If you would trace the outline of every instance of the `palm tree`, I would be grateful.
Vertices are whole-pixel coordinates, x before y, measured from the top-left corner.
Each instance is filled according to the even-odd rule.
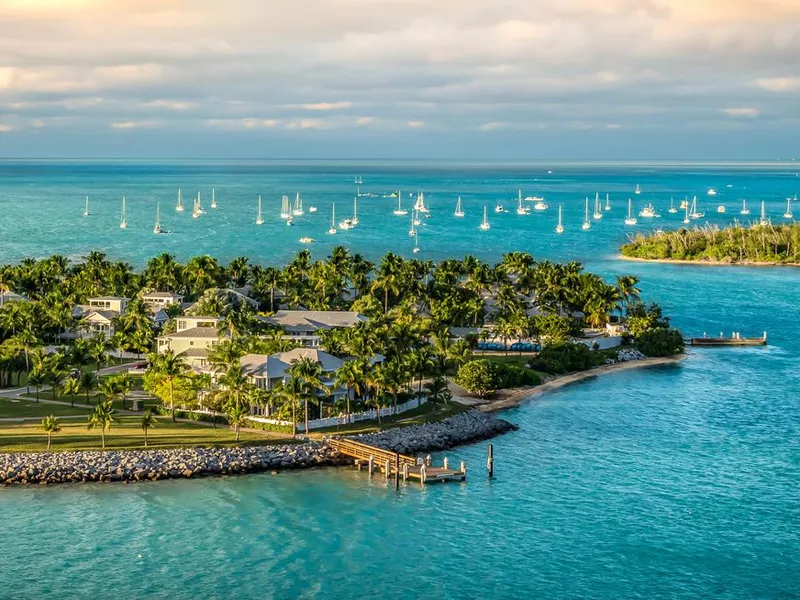
[[[640,297],[640,291],[636,286],[639,281],[637,277],[633,276],[618,276],[616,279],[619,295],[622,301],[622,305],[627,309],[631,302],[639,301]],[[622,313],[622,306],[620,309],[620,313]]]
[[[90,346],[86,339],[78,338],[74,342],[68,353],[69,364],[75,368],[81,370],[94,362]]]
[[[140,425],[144,433],[144,443],[145,449],[148,445],[148,430],[155,427],[158,421],[151,409],[146,409],[142,415],[140,419]]]
[[[65,396],[70,396],[70,404],[74,407],[74,402],[75,396],[81,392],[81,383],[79,379],[75,377],[69,377],[64,381],[61,392],[62,397]]]
[[[118,422],[116,415],[116,411],[113,409],[111,401],[104,401],[95,406],[87,420],[87,429],[91,430],[96,428],[100,429],[101,437],[101,447],[105,450],[105,433],[110,430],[113,424]]]
[[[15,334],[12,339],[14,340],[17,346],[24,355],[26,372],[30,373],[30,362],[29,357],[32,350],[41,344],[35,334],[29,329],[25,329]]]
[[[99,333],[89,340],[89,349],[94,362],[96,363],[96,377],[100,379],[100,371],[103,365],[107,363],[109,359],[110,344],[108,338],[103,333]]]
[[[84,392],[86,397],[86,404],[89,404],[89,396],[92,391],[95,387],[97,381],[95,375],[89,371],[81,372],[78,380],[80,385],[80,390]]]
[[[388,379],[388,373],[382,364],[378,363],[366,372],[366,378],[367,384],[373,388],[374,392],[368,403],[374,406],[376,410],[376,417],[378,426],[380,429],[381,421],[380,409],[382,405],[382,392]]]
[[[114,378],[116,382],[117,390],[121,396],[122,404],[122,408],[125,409],[126,405],[127,394],[131,391],[132,385],[131,377],[124,373],[119,375]]]
[[[235,441],[239,443],[240,437],[240,430],[241,426],[246,424],[249,417],[249,412],[243,406],[228,405],[228,410],[225,412],[229,423],[234,429],[235,433]]]
[[[120,392],[117,379],[114,377],[107,377],[100,379],[98,387],[101,394],[105,397],[107,402],[112,403],[119,396]]]
[[[290,376],[286,381],[280,383],[273,391],[273,397],[278,400],[283,402],[290,407],[292,420],[292,438],[296,438],[297,420],[297,410],[304,401],[309,393],[303,381],[295,377]]]
[[[60,422],[58,418],[52,415],[50,415],[43,418],[40,425],[47,435],[47,450],[49,451],[51,447],[51,438],[52,434],[60,432],[61,430]]]
[[[442,377],[437,377],[426,384],[426,390],[428,399],[432,404],[432,412],[436,412],[436,407],[439,402],[448,402],[453,397],[448,388],[447,383]]]
[[[364,374],[366,362],[364,361],[351,360],[343,364],[334,374],[334,385],[346,388],[346,412],[347,422],[350,424],[351,414],[350,400],[352,395],[354,399],[359,397],[363,391]]]
[[[47,381],[47,374],[41,367],[37,366],[28,373],[27,381],[28,385],[33,385],[35,389],[35,396],[37,403],[39,400],[39,394],[42,387]]]
[[[171,417],[173,422],[176,422],[174,400],[174,384],[177,379],[184,377],[189,368],[183,360],[175,355],[171,349],[164,353],[154,354],[150,355],[149,359],[153,370],[167,380],[169,388]]]
[[[304,414],[305,434],[308,435],[309,431],[309,401],[318,400],[313,390],[319,390],[327,393],[328,389],[322,380],[323,374],[321,363],[314,361],[307,357],[303,357],[293,362],[289,369],[290,377],[298,379],[302,382],[307,392],[304,396]]]
[[[237,408],[242,408],[249,404],[252,397],[253,386],[248,380],[242,367],[237,365],[228,369],[222,377],[218,380],[219,388],[216,395],[221,404],[227,404]]]

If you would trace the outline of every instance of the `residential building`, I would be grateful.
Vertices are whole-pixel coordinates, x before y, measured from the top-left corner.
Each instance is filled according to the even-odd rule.
[[[182,306],[184,298],[184,296],[170,292],[149,292],[141,296],[142,301],[155,313],[169,306],[175,305]]]
[[[332,329],[353,327],[362,322],[366,322],[367,318],[357,312],[349,311],[320,311],[298,310],[278,310],[274,315],[267,317],[266,321],[281,328],[286,334],[286,338],[300,343],[305,346],[313,348],[318,347],[321,339],[322,332]]]
[[[177,356],[179,356],[192,367],[202,368],[208,366],[208,351],[219,343],[220,337],[217,327],[220,318],[214,317],[192,316],[183,316],[176,319],[177,328],[175,333],[157,337],[157,347],[159,353],[165,353],[170,350]]]

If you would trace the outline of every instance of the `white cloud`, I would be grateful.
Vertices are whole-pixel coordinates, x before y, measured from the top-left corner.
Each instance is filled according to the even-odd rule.
[[[762,78],[757,79],[755,83],[758,87],[771,92],[783,92],[800,91],[800,76],[794,77],[784,77]]]
[[[425,122],[417,120],[411,120],[413,121],[408,121],[407,125],[409,128],[416,129],[421,128],[425,126]]]
[[[151,120],[141,121],[128,121],[120,121],[112,122],[110,125],[111,128],[117,130],[127,130],[140,129],[153,128],[158,124],[156,122]]]
[[[374,117],[370,117],[366,116],[367,117],[360,117],[356,120],[356,124],[361,126],[365,125],[369,125],[373,123],[375,121]]]
[[[505,129],[509,127],[509,123],[505,122],[495,121],[491,122],[485,123],[479,126],[479,130],[484,131],[492,131],[501,129]]]
[[[159,99],[145,103],[144,106],[151,108],[163,108],[176,111],[182,111],[190,109],[195,106],[195,102],[163,100],[165,99]]]
[[[0,123],[0,132],[9,132],[14,130],[15,129],[11,125]]]
[[[726,115],[731,117],[742,118],[754,118],[759,116],[760,112],[758,109],[750,107],[736,107],[732,108],[727,108],[721,109],[721,112]]]
[[[301,104],[300,107],[306,110],[315,111],[330,111],[347,109],[355,105],[352,102],[343,101],[339,102],[325,103]]]

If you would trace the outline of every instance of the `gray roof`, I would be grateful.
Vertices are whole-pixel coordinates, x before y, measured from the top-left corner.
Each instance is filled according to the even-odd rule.
[[[87,319],[91,318],[94,314],[102,317],[110,321],[117,317],[120,313],[116,311],[110,310],[91,310],[86,316]]]
[[[177,355],[186,358],[206,358],[208,355],[208,349],[204,348],[190,348],[181,352]]]
[[[184,296],[170,292],[150,292],[142,295],[142,299],[159,298],[182,299]]]
[[[104,296],[100,297],[93,297],[88,299],[89,302],[94,301],[112,301],[129,300],[129,299],[124,297],[110,296]]]
[[[331,372],[341,367],[344,361],[332,355],[318,349],[312,348],[298,348],[285,352],[275,355],[284,363],[290,364],[303,358],[308,358],[313,361],[321,363],[323,372]]]
[[[294,328],[301,329],[326,329],[342,327],[351,327],[361,322],[367,321],[366,317],[356,312],[350,311],[320,311],[298,310],[279,310],[272,316],[267,318],[268,322],[290,329]]]
[[[214,327],[194,327],[180,332],[176,332],[168,335],[162,336],[166,338],[194,338],[215,339],[219,337],[218,330]]]
[[[284,377],[290,366],[275,356],[260,354],[247,354],[241,358],[240,362],[245,372],[249,375],[257,377],[263,377],[271,379]]]

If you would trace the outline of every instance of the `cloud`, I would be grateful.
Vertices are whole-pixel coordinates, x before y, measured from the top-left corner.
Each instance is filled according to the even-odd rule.
[[[416,129],[421,128],[425,126],[425,124],[423,121],[415,120],[410,120],[412,121],[408,121],[407,125],[409,128]]]
[[[151,121],[118,121],[110,123],[110,128],[117,130],[123,130],[144,129],[153,128],[158,124],[154,121],[150,120]]]
[[[347,109],[354,106],[353,102],[341,101],[342,102],[323,103],[303,104],[299,106],[305,110],[316,111],[330,111]]]
[[[755,83],[758,87],[771,92],[783,92],[800,91],[800,76],[793,77],[783,77],[761,78],[757,79]]]
[[[721,112],[726,115],[731,117],[744,118],[754,118],[759,116],[760,112],[758,109],[750,107],[740,107],[736,108],[727,108],[721,109]]]
[[[9,132],[14,130],[15,129],[11,125],[0,123],[0,132]]]
[[[495,122],[490,122],[480,125],[478,129],[481,131],[492,131],[501,129],[505,129],[509,127],[509,123],[505,122],[493,121]]]
[[[374,117],[370,117],[366,116],[364,117],[360,117],[356,120],[356,124],[361,126],[373,124],[375,120]]]

